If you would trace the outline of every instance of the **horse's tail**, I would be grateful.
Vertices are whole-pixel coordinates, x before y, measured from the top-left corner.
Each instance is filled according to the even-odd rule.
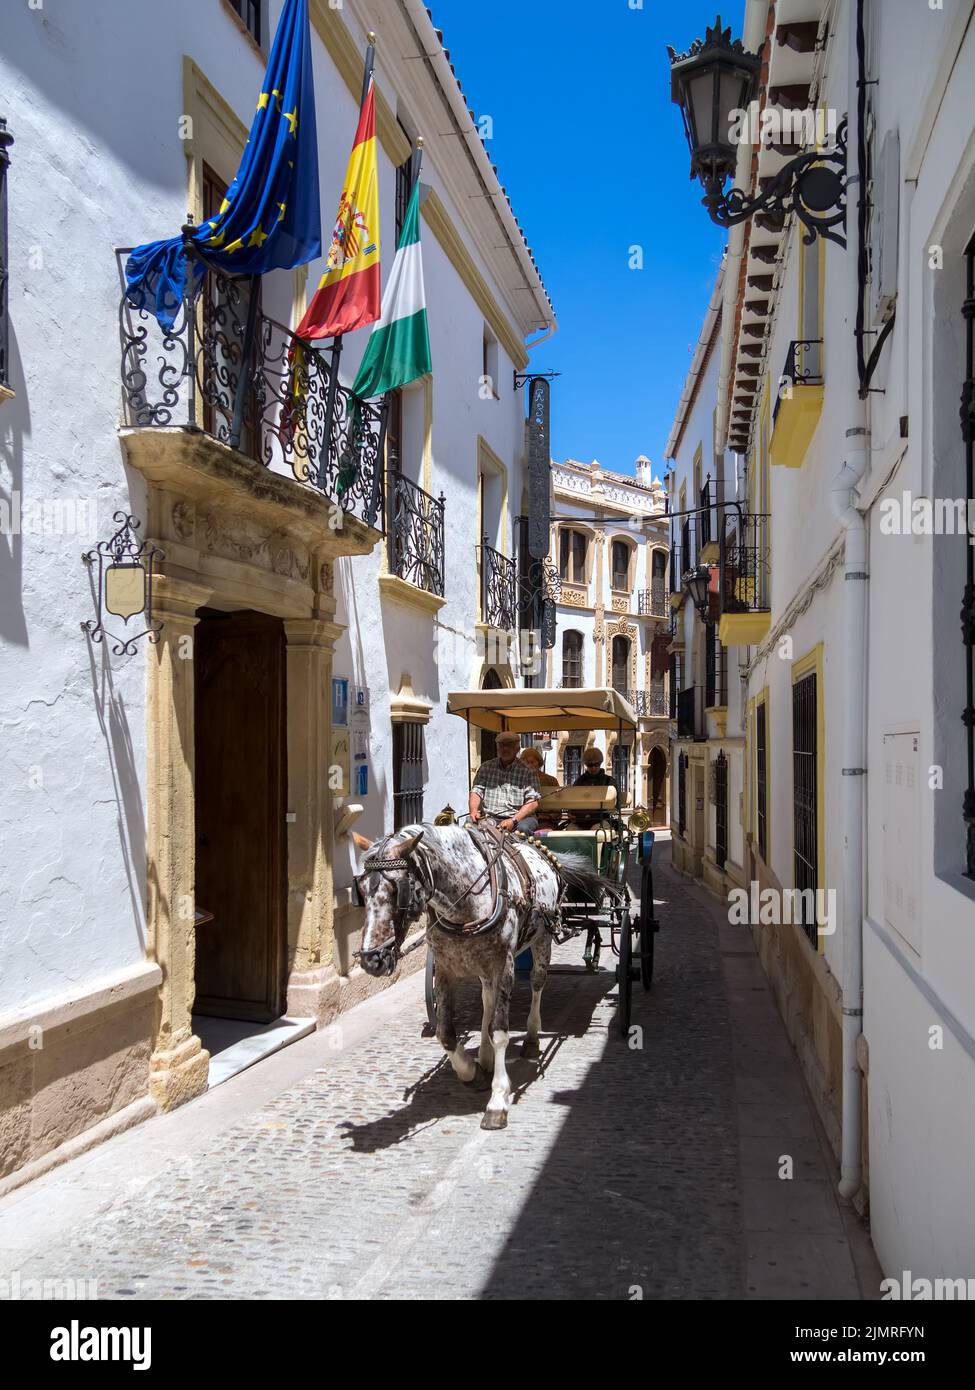
[[[564,888],[601,903],[607,895],[616,903],[625,903],[628,897],[626,886],[612,881],[593,870],[590,860],[584,854],[566,853],[557,856],[557,871]]]

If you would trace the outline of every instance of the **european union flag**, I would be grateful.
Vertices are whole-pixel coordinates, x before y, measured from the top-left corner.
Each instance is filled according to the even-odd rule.
[[[322,251],[315,107],[310,44],[308,0],[286,0],[270,52],[264,82],[240,167],[217,216],[193,229],[187,240],[213,265],[230,274],[258,275],[275,268],[292,268],[318,257]],[[185,293],[196,294],[206,270],[198,258],[188,255],[183,236],[142,245],[131,252],[126,267],[126,298],[133,308],[150,310],[165,331],[171,331]],[[188,268],[193,282],[187,285]]]

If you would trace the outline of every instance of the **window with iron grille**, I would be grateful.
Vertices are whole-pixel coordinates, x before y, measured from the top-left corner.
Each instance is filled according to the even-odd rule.
[[[580,745],[570,745],[565,748],[563,755],[563,786],[571,786],[582,773],[582,749]]]
[[[678,759],[678,834],[683,837],[686,827],[686,771],[688,760],[687,755],[681,752]]]
[[[578,688],[583,686],[583,633],[571,630],[564,633],[563,638],[562,673],[562,683],[563,687]]]
[[[244,25],[258,45],[262,45],[262,0],[227,0],[231,7],[241,19]]]
[[[630,642],[628,638],[618,635],[613,637],[611,652],[612,674],[612,685],[615,690],[623,694],[630,688]]]
[[[677,716],[679,681],[678,654],[672,654],[670,658],[669,687],[669,715],[672,720],[676,720]]]
[[[705,627],[705,656],[706,660],[705,679],[705,703],[707,708],[721,708],[727,705],[727,700],[724,649],[718,637],[717,625],[709,622]]]
[[[629,788],[630,766],[630,744],[617,743],[613,746],[612,763],[612,776],[620,792],[621,804],[627,799]]]
[[[424,743],[423,725],[418,723],[398,722],[393,724],[393,792],[394,830],[423,821],[423,777]]]
[[[727,858],[727,758],[723,749],[718,753],[715,763],[715,811],[716,815],[715,856],[717,867],[723,868]]]
[[[756,712],[756,822],[758,849],[763,860],[767,861],[767,708],[764,700],[758,704]]]
[[[798,902],[799,923],[813,943],[817,941],[815,902],[818,856],[817,829],[817,676],[814,672],[794,682],[793,689],[794,886],[800,895]]]
[[[975,879],[975,552],[970,544],[965,544],[966,582],[961,613],[965,660],[966,699],[962,719],[966,729],[967,784],[962,803],[966,840],[966,875]],[[961,426],[964,446],[966,486],[969,510],[975,497],[975,239],[967,247],[965,274],[966,289],[961,312],[965,323],[965,348],[964,375],[961,397]]]
[[[6,121],[0,117],[0,385],[9,387],[8,277],[9,254],[8,249],[7,189],[7,172],[9,164],[9,147],[13,142],[13,138],[7,130]]]

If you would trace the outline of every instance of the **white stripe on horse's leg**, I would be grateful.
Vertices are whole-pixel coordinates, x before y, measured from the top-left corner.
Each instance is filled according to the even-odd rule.
[[[494,1051],[494,1070],[491,1094],[482,1124],[484,1128],[502,1128],[506,1126],[508,1105],[510,1098],[510,1085],[505,1062],[505,1055],[509,1039],[508,1031],[495,1030],[492,1036]]]
[[[482,1024],[480,1045],[478,1055],[478,1061],[484,1070],[489,1073],[493,1070],[494,1062],[494,1051],[491,1041],[491,1023],[494,1010],[496,993],[494,987],[485,980],[482,980]]]

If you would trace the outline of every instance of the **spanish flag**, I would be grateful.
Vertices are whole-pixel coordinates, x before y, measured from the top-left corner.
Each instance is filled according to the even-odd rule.
[[[300,339],[311,341],[338,336],[374,322],[380,315],[381,299],[378,179],[376,146],[375,81],[370,77],[366,98],[363,102],[322,280],[295,334]]]

